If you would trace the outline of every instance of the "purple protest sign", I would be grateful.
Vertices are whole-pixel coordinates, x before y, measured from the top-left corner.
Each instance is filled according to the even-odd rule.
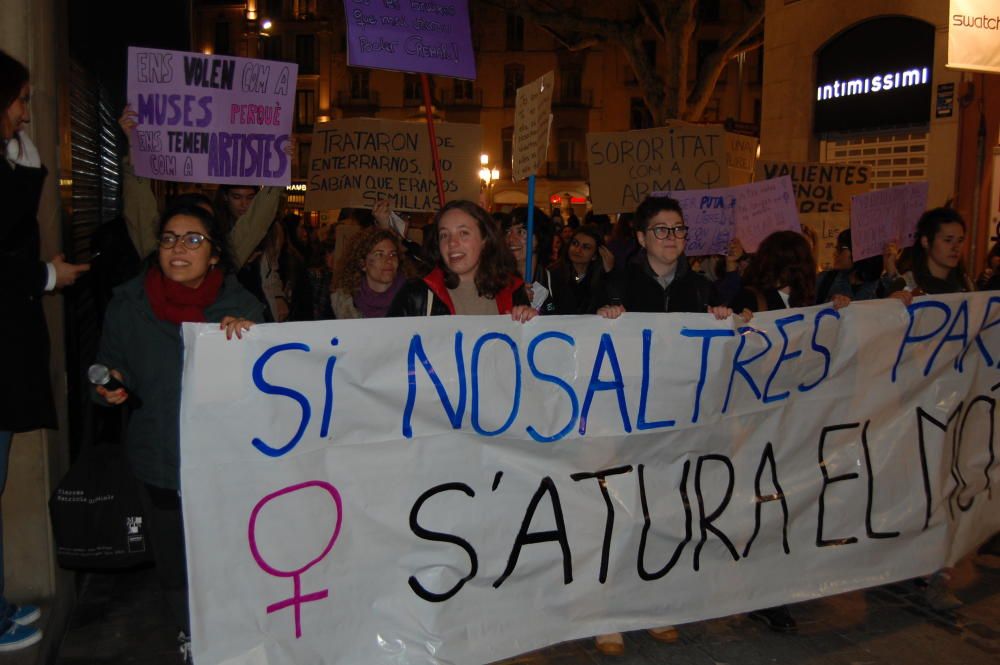
[[[801,231],[790,177],[784,177],[737,186],[698,190],[688,190],[656,193],[657,196],[670,196],[678,200],[684,213],[685,224],[690,228],[684,252],[691,256],[726,253],[729,241],[738,236],[746,251],[752,252],[768,234],[781,230]]]
[[[476,79],[475,56],[472,45],[468,5],[468,0],[343,0],[347,25],[348,63],[353,66],[417,73],[435,74],[470,80]]]
[[[851,197],[851,216],[852,256],[855,261],[883,254],[886,244],[896,243],[901,247],[912,246],[917,221],[927,206],[928,182],[922,181],[892,188],[874,191]]]
[[[283,186],[290,183],[291,169],[289,150],[297,77],[297,64],[290,63],[136,47],[128,48],[128,101],[136,115],[138,124],[131,136],[131,157],[137,176],[184,182]]]

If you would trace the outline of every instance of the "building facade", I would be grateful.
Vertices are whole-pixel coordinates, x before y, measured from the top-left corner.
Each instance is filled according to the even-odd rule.
[[[929,206],[954,205],[968,221],[970,265],[979,266],[995,235],[997,197],[991,210],[992,163],[1000,157],[997,147],[1000,92],[996,76],[947,69],[948,3],[935,0],[876,0],[830,3],[823,0],[767,0],[764,52],[763,108],[761,126],[761,158],[775,160],[867,163],[873,166],[875,186],[879,188],[923,180],[929,181]],[[982,169],[976,154],[981,133],[986,159]]]
[[[487,198],[497,209],[527,202],[526,183],[511,182],[511,166],[515,89],[551,70],[555,72],[554,119],[547,165],[536,179],[536,200],[542,208],[574,208],[579,216],[588,208],[589,190],[584,146],[586,133],[646,128],[652,123],[635,77],[623,54],[614,47],[601,46],[573,52],[561,45],[550,33],[515,14],[471,1],[473,45],[477,54],[477,80],[469,81],[432,76],[434,116],[441,121],[480,124],[483,128],[482,152],[489,156],[486,165],[499,171],[499,179],[485,184]],[[193,7],[192,51],[295,61],[300,65],[295,119],[298,153],[294,176],[299,183],[307,177],[313,123],[340,117],[371,117],[422,121],[426,114],[419,75],[348,67],[343,4],[334,0],[250,0],[238,3],[195,0]],[[728,120],[752,127],[759,125],[762,73],[759,48],[728,64],[702,120],[720,122]],[[699,63],[744,16],[745,6],[738,0],[704,0],[700,3],[699,26],[692,42],[689,79],[694,80]],[[606,3],[590,1],[577,3],[581,14],[617,11]],[[651,37],[644,41],[660,72],[667,66],[656,54],[658,42]]]

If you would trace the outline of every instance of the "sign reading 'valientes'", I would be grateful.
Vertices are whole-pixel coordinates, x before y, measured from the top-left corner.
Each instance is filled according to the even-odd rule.
[[[128,49],[128,102],[137,115],[137,126],[131,139],[131,157],[137,176],[184,182],[283,186],[290,183],[290,159],[288,153],[297,77],[297,64],[136,47]]]
[[[343,0],[348,30],[348,63],[353,66],[409,72],[443,75],[458,78],[472,80],[476,79],[475,56],[472,45],[468,6],[467,0]]]

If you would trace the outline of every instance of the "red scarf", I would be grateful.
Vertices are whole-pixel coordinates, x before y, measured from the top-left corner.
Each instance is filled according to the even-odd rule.
[[[144,287],[155,316],[161,320],[179,325],[184,322],[205,322],[205,308],[215,302],[223,281],[222,270],[210,270],[199,287],[191,288],[166,278],[157,266],[147,270]]]

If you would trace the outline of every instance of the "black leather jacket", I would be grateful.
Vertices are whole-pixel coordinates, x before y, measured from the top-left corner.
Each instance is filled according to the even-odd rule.
[[[626,311],[657,313],[705,313],[708,307],[719,304],[711,283],[707,278],[690,270],[686,256],[681,255],[678,259],[675,277],[665,290],[661,287],[654,273],[646,260],[630,263],[619,277],[610,285],[606,304],[622,304]]]

